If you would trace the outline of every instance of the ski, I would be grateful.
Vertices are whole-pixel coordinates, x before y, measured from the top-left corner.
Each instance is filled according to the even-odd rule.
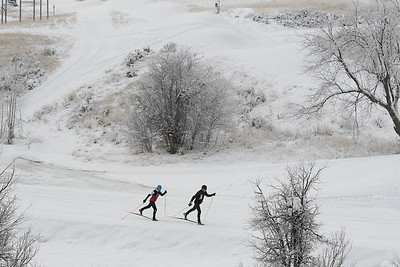
[[[153,219],[147,216],[143,215],[142,215],[138,213],[133,213],[131,214],[135,215],[146,218],[150,220],[151,220]]]
[[[193,220],[187,219],[180,217],[168,216],[172,218],[181,220],[191,222],[197,224],[199,223]],[[201,224],[199,225],[203,225],[205,224]]]

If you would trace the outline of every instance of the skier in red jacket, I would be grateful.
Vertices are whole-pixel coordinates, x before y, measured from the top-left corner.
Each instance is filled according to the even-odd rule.
[[[154,189],[152,193],[148,194],[146,198],[143,201],[144,204],[151,195],[150,201],[148,205],[144,207],[139,210],[141,215],[143,215],[142,212],[147,209],[151,207],[153,208],[153,221],[158,221],[156,218],[156,216],[157,208],[155,203],[159,195],[164,196],[167,192],[167,190],[164,191],[164,193],[161,193],[162,186],[158,184],[157,188]]]

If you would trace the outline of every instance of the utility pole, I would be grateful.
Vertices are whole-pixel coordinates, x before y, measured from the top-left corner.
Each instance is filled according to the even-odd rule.
[[[40,20],[42,20],[42,0],[40,0]]]
[[[4,0],[4,3],[3,0],[1,0],[1,24],[3,24],[3,13],[4,15],[4,23],[7,23],[7,1],[9,0]]]
[[[4,0],[1,0],[1,24],[5,23],[4,22],[3,20],[3,16],[4,8],[3,10],[4,6]]]
[[[216,10],[216,14],[219,14],[220,12],[220,4],[221,6],[220,0],[218,0],[215,4]]]
[[[46,4],[47,10],[47,19],[49,19],[49,0],[47,0],[47,6]]]
[[[35,22],[35,10],[36,2],[37,1],[33,0],[33,19]]]

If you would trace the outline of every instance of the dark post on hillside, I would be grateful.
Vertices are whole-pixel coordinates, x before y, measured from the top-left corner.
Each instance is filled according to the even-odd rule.
[[[1,24],[6,23],[7,23],[7,4],[8,0],[1,0]]]
[[[3,24],[3,2],[5,1],[1,0],[1,24]]]

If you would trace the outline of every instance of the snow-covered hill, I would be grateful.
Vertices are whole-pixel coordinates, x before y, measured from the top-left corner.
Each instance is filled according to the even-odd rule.
[[[0,28],[0,32],[14,32],[51,35],[75,40],[69,56],[44,84],[21,98],[23,126],[13,146],[2,146],[1,163],[5,164],[17,156],[17,191],[21,201],[21,210],[30,205],[29,222],[34,230],[42,234],[43,238],[37,260],[45,266],[150,266],[157,264],[172,266],[253,266],[252,251],[246,245],[251,236],[246,223],[251,215],[249,205],[254,198],[250,181],[259,178],[267,180],[284,174],[286,166],[300,160],[318,158],[318,164],[329,164],[323,173],[318,200],[321,205],[320,221],[324,223],[324,232],[329,233],[343,227],[354,246],[348,258],[348,263],[357,262],[357,266],[389,266],[387,260],[394,251],[400,251],[400,204],[400,171],[398,155],[336,160],[328,160],[336,155],[345,156],[379,154],[353,142],[354,153],[335,153],[341,149],[349,152],[350,143],[344,139],[336,139],[326,147],[343,120],[331,121],[323,116],[317,121],[295,121],[284,114],[292,102],[300,101],[314,82],[302,72],[304,53],[300,51],[300,35],[308,30],[286,28],[276,24],[264,25],[245,19],[243,15],[251,11],[247,5],[245,9],[230,9],[217,16],[212,8],[193,13],[190,1],[100,0],[73,1],[59,0],[54,2],[57,12],[65,15],[67,23],[45,24],[15,24]],[[238,87],[260,89],[266,96],[268,102],[253,109],[250,116],[272,118],[278,130],[275,135],[287,134],[282,142],[263,143],[255,134],[250,138],[255,140],[210,154],[190,153],[183,155],[132,155],[127,147],[108,142],[93,142],[101,133],[102,128],[67,127],[72,110],[64,105],[75,91],[82,92],[88,88],[94,93],[105,94],[108,88],[104,78],[118,71],[118,67],[128,53],[146,46],[156,50],[171,41],[184,45],[189,45],[198,51]],[[167,217],[178,215],[202,184],[207,184],[210,192],[218,192],[211,205],[210,198],[202,204],[205,227]],[[169,194],[158,199],[158,223],[133,215],[123,218],[127,213],[141,204],[142,200],[157,184],[162,184]],[[394,135],[376,145],[378,151],[396,151]],[[377,127],[365,135],[376,139],[384,130]],[[237,8],[238,1],[222,2]],[[212,1],[197,1],[202,5],[213,5]],[[314,132],[326,132],[324,138]],[[110,83],[118,84],[119,80]]]

